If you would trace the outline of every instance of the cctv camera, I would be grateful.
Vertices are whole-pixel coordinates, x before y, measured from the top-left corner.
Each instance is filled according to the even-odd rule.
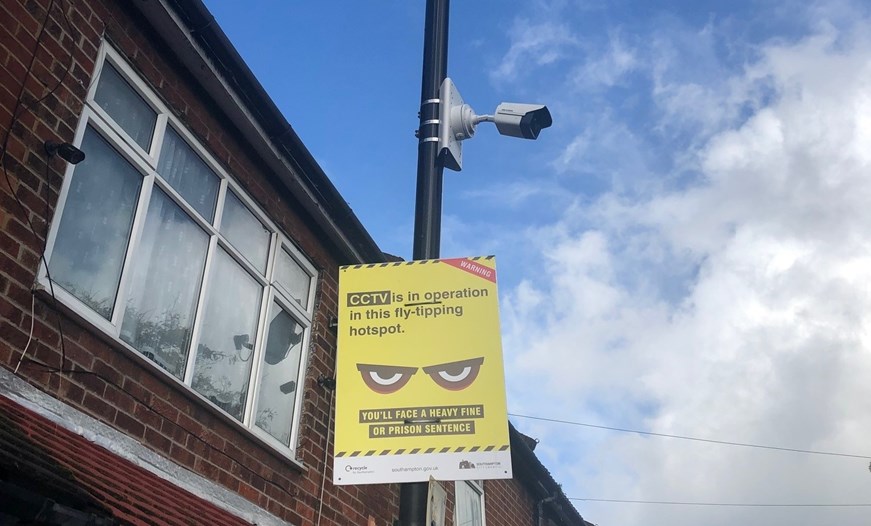
[[[546,106],[534,104],[506,103],[501,103],[497,108],[493,119],[500,134],[515,137],[536,140],[541,130],[552,125],[552,118]]]
[[[537,139],[541,130],[552,125],[552,118],[546,106],[533,104],[503,103],[498,106],[494,115],[477,115],[469,105],[465,103],[458,90],[450,78],[445,78],[440,89],[440,107],[438,140],[440,153],[444,167],[459,172],[462,168],[462,141],[474,136],[478,124],[482,122],[494,122],[500,134],[527,139]]]

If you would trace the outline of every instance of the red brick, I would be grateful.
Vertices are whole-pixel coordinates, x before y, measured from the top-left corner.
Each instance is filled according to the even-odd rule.
[[[99,419],[108,422],[113,422],[116,414],[116,409],[106,402],[101,397],[95,396],[92,392],[87,392],[84,397],[83,401],[83,405],[86,410]]]
[[[18,349],[23,349],[27,342],[28,338],[28,333],[6,320],[0,321],[0,339],[7,342],[14,347]]]
[[[128,394],[114,385],[109,385],[105,386],[104,398],[121,412],[131,416],[135,406],[134,402]]]
[[[186,467],[193,469],[197,457],[185,449],[184,447],[174,443],[171,447],[170,455],[173,460]]]
[[[30,316],[25,317],[21,309],[7,300],[6,298],[0,297],[0,318],[4,318],[10,322],[14,326],[23,326],[30,323]]]
[[[59,338],[56,326],[47,324],[47,323],[41,320],[36,320],[34,324],[34,329],[33,334],[35,338],[50,346],[57,346],[59,342]],[[57,320],[51,320],[50,323]],[[29,327],[29,320],[27,324]]]
[[[122,383],[124,378],[122,374],[102,360],[98,359],[95,359],[91,370],[110,384],[117,387],[115,388],[119,390]],[[129,396],[125,394],[125,397],[129,399]]]
[[[72,381],[63,383],[61,395],[67,400],[74,405],[81,405],[85,395],[84,389]]]
[[[162,426],[163,421],[166,420],[163,416],[143,404],[137,403],[132,414],[145,425],[159,431]]]
[[[144,436],[145,426],[138,420],[132,416],[122,412],[117,412],[114,420],[116,425],[120,429],[135,437],[140,438]]]
[[[122,383],[122,387],[125,392],[129,393],[130,396],[139,403],[151,406],[151,393],[146,390],[138,383],[130,377],[125,377]]]

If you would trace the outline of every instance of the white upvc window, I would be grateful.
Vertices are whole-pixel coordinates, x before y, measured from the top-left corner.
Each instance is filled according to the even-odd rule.
[[[127,349],[135,351],[291,458],[297,441],[301,393],[312,324],[317,270],[173,115],[113,49],[104,45],[75,139],[87,159],[67,171],[49,237],[46,268],[41,269],[40,279],[46,287],[50,275],[57,298]]]
[[[469,480],[467,481],[455,481],[455,488],[454,526],[485,526],[484,496],[483,481],[477,480]]]

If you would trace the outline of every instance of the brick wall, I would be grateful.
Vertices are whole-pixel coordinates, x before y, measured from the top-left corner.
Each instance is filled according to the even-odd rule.
[[[323,464],[330,414],[331,394],[315,383],[319,375],[333,376],[336,338],[327,321],[336,314],[337,256],[318,239],[323,238],[287,193],[273,185],[259,162],[214,105],[200,96],[201,91],[126,2],[106,0],[55,2],[48,0],[10,0],[0,3],[0,131],[5,137],[47,8],[54,4],[22,96],[28,107],[21,109],[10,133],[4,163],[10,180],[0,179],[0,365],[13,370],[27,341],[31,320],[31,290],[38,268],[46,230],[57,201],[65,166],[58,159],[51,162],[46,179],[46,158],[41,146],[45,140],[72,141],[102,39],[108,39],[188,127],[320,270],[320,276],[302,415],[301,440],[297,456],[309,468],[304,472],[239,428],[170,379],[130,353],[117,348],[89,326],[51,308],[51,298],[39,293],[35,299],[34,340],[28,355],[55,368],[61,365],[58,318],[64,329],[67,366],[97,374],[51,373],[25,361],[18,375],[60,400],[122,431],[183,466],[242,495],[285,520],[302,526],[315,524],[321,485],[326,477],[322,524],[353,525],[368,524],[371,516],[378,526],[389,525],[398,513],[398,490],[396,485],[333,487],[331,468]],[[68,30],[59,8],[66,8],[73,31]],[[60,81],[58,88],[43,101],[38,100]],[[73,67],[64,74],[72,52]],[[22,203],[17,204],[9,185]]]
[[[510,526],[530,526],[535,524],[536,508],[536,502],[517,480],[493,480],[484,482],[485,496],[485,509],[486,521],[487,525]]]

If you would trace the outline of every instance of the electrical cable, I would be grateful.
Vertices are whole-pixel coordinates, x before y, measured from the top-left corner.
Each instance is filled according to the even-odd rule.
[[[333,406],[335,395],[335,387],[330,390],[330,399],[328,413],[327,435],[324,449],[323,464],[322,462],[323,470],[320,492],[318,512],[316,526],[320,526],[321,519],[324,500],[323,498],[327,477],[327,462],[331,433],[333,426]]]
[[[515,417],[577,426],[643,435],[677,439],[724,445],[782,451],[808,454],[867,459],[871,459],[871,456],[845,453],[802,449],[782,447],[702,438],[671,434],[653,432],[599,425],[541,417],[511,413],[507,415]]]
[[[22,110],[24,92],[26,88],[26,84],[32,72],[43,36],[45,32],[55,0],[51,0],[38,34],[36,40],[30,61],[21,84],[11,115],[10,123],[4,135],[2,146],[0,149],[0,161],[6,181],[12,195],[15,199],[19,206],[25,213],[25,219],[34,235],[36,235],[36,231],[27,213],[26,208],[21,201],[11,181],[6,165],[6,156],[8,148],[8,144],[12,129],[20,116],[19,111]]]
[[[49,229],[49,204],[51,193],[51,171],[49,166],[51,155],[46,160],[45,180],[46,188],[46,210],[45,215],[46,231],[43,240],[43,245],[40,257],[46,272],[50,294],[52,298],[52,305],[56,320],[56,325],[58,330],[61,350],[61,370],[66,366],[66,357],[65,338],[60,313],[49,266],[45,256],[47,248]],[[56,92],[66,79],[73,66],[75,57],[73,51],[75,47],[71,46],[69,54],[69,62],[57,83],[41,98],[35,104],[40,103]],[[68,17],[63,0],[59,0],[62,17],[67,26],[71,40],[75,40],[73,27]]]
[[[16,189],[13,185],[6,164],[6,158],[9,140],[13,128],[24,111],[31,110],[54,94],[68,77],[74,63],[74,55],[71,47],[69,54],[69,62],[57,82],[45,93],[30,104],[24,103],[23,99],[27,82],[32,75],[39,49],[55,4],[57,0],[51,0],[37,36],[30,60],[20,87],[11,115],[10,123],[5,133],[0,152],[0,161],[6,182],[11,194],[18,205],[31,232],[38,241],[39,237],[27,209],[22,202]],[[66,364],[66,357],[65,340],[57,300],[45,255],[47,236],[46,232],[40,259],[45,267],[52,299],[52,306],[55,313],[61,349],[61,370]],[[71,39],[75,41],[73,27],[66,12],[63,0],[59,0],[61,14]],[[50,156],[46,161],[46,210],[49,210],[50,189],[49,166]],[[17,371],[24,357],[32,337],[32,326],[31,335],[16,367]],[[31,308],[31,323],[33,324],[34,309]],[[46,225],[49,224],[46,211]]]
[[[613,499],[585,498],[567,497],[568,500],[573,501],[612,503],[649,504],[659,505],[725,507],[788,507],[793,508],[810,507],[814,508],[825,507],[871,507],[871,503],[727,503],[705,502],[660,501]]]
[[[35,296],[33,293],[31,296],[31,321],[29,333],[28,340],[17,363],[13,374],[17,374],[22,363],[26,356],[28,350],[33,339],[33,334],[35,322]]]
[[[44,236],[42,250],[40,256],[42,262],[45,269],[46,275],[48,281],[50,294],[52,299],[53,310],[55,314],[56,324],[58,330],[61,350],[61,369],[65,368],[67,362],[66,358],[65,339],[62,322],[49,266],[45,256],[47,246],[50,223],[48,219],[50,211],[49,203],[51,187],[51,174],[50,165],[51,155],[46,160],[45,179],[46,192],[45,201],[46,201],[45,212],[46,231]],[[22,352],[22,359],[24,355]]]

